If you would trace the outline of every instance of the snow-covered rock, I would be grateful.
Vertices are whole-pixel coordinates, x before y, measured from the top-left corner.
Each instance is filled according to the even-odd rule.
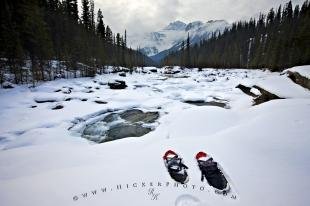
[[[2,85],[3,88],[6,89],[10,89],[14,88],[14,85],[12,83],[8,82],[4,82]]]

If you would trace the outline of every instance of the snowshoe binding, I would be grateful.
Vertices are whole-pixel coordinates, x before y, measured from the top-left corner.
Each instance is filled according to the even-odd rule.
[[[215,193],[220,194],[222,194],[226,196],[227,194],[230,190],[230,186],[228,182],[220,168],[217,162],[214,161],[212,157],[208,156],[207,154],[203,152],[199,152],[196,156],[196,161],[197,159],[198,166],[201,172],[201,181],[205,181],[203,180],[206,179],[209,185],[213,187],[215,189]]]
[[[189,180],[188,174],[187,171],[188,167],[183,163],[182,158],[179,157],[174,151],[170,150],[168,150],[163,157],[165,165],[172,179],[179,183],[184,184],[186,184]]]

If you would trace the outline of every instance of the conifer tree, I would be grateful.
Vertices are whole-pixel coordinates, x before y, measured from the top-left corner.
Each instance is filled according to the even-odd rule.
[[[78,7],[77,0],[65,0],[66,10],[70,18],[71,18],[76,22],[78,22],[79,17],[78,14]],[[56,1],[54,0],[50,1],[53,2],[54,5],[54,2],[53,1]]]
[[[191,63],[190,62],[190,37],[188,32],[187,40],[187,44],[186,49],[187,53],[186,66],[189,67],[190,67]]]
[[[82,0],[82,22],[85,28],[89,30],[91,29],[91,18],[90,9],[89,0]]]
[[[93,31],[95,31],[95,21],[94,6],[94,0],[90,0],[90,29]]]
[[[105,26],[103,20],[103,15],[101,10],[99,8],[97,15],[97,26],[96,31],[98,35],[101,39],[105,41]]]

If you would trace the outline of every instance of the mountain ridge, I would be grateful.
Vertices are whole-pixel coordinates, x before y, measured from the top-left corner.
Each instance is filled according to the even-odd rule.
[[[188,24],[178,20],[170,23],[159,31],[152,32],[140,35],[141,36],[137,35],[129,37],[129,43],[133,46],[139,48],[141,52],[153,59],[154,61],[158,62],[171,52],[180,49],[182,40],[186,40],[188,33],[191,40],[191,44],[195,44],[204,39],[210,38],[213,32],[223,32],[225,28],[230,27],[230,25],[227,21],[223,20],[211,20],[206,22],[198,21],[189,22]]]

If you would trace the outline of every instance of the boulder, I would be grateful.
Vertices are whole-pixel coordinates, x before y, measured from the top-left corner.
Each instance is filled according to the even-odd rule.
[[[257,86],[253,86],[253,88],[255,88],[259,90],[261,94],[261,95],[257,97],[254,100],[254,104],[252,105],[258,105],[275,99],[284,99],[280,97],[262,88]]]
[[[95,100],[94,102],[98,104],[107,104],[107,102],[102,100]]]
[[[140,122],[147,123],[154,123],[159,117],[159,113],[157,112],[144,112],[140,110],[136,109],[131,109],[133,110],[128,110],[120,114],[120,117],[125,120],[132,123]]]
[[[64,108],[64,106],[60,104],[56,105],[51,109],[54,110],[59,110]]]
[[[184,101],[184,103],[186,103],[198,106],[215,106],[223,108],[229,109],[229,105],[228,107],[227,104],[223,102],[211,101],[205,102],[207,101],[199,100],[196,101],[192,100],[187,100],[189,101]]]
[[[294,72],[288,71],[288,77],[295,83],[305,88],[310,90],[310,79],[308,79],[308,78],[301,75],[297,72]]]
[[[125,82],[126,81],[116,80],[113,82],[109,82],[108,85],[110,88],[111,89],[125,89],[127,86]]]
[[[115,121],[119,118],[118,114],[114,113],[112,113],[108,115],[103,119],[103,122],[110,123]]]
[[[120,74],[119,72],[119,76],[124,77],[126,77],[126,73],[125,72],[121,72]]]
[[[159,117],[159,112],[144,112],[140,110],[136,109],[131,109],[121,112],[113,112],[109,113],[102,119],[96,122],[90,124],[86,126],[82,133],[82,137],[83,137],[95,142],[100,143],[111,141],[128,137],[139,137],[144,135],[148,133],[153,130],[146,124],[150,123],[154,123]]]
[[[37,103],[50,103],[57,102],[57,99],[53,98],[36,98],[33,100]]]
[[[114,126],[109,129],[106,134],[106,138],[101,142],[114,141],[112,140],[122,139],[128,137],[140,137],[148,133],[153,130],[151,128],[143,127],[142,125],[138,124],[126,124],[122,123]]]
[[[13,84],[9,82],[4,82],[2,86],[4,89],[10,89],[14,88]]]
[[[250,96],[255,97],[259,97],[257,95],[251,92],[251,87],[248,87],[241,84],[240,84],[235,87],[241,90],[241,91]]]

